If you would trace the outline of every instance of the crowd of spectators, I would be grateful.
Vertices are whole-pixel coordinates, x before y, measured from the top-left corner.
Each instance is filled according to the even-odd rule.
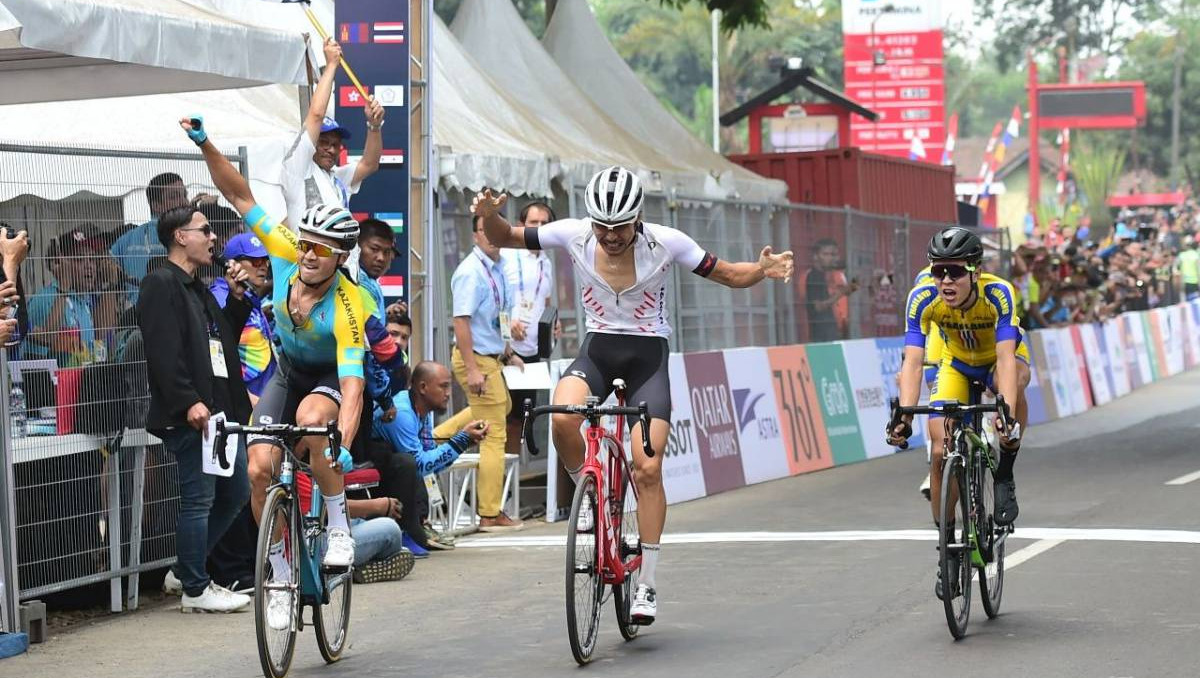
[[[1197,249],[1197,210],[1194,202],[1190,201],[1178,207],[1121,212],[1107,234],[1095,234],[1086,216],[1075,229],[1053,220],[1016,249],[1012,261],[1011,279],[1021,296],[1023,326],[1027,329],[1064,326],[1075,323],[1102,321],[1128,311],[1138,311],[1165,306],[1195,297],[1200,287],[1200,253]]]

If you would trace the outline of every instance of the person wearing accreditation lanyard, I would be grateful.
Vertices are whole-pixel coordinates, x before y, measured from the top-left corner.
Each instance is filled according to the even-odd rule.
[[[639,177],[628,169],[613,166],[593,175],[584,192],[588,219],[563,219],[539,228],[512,227],[498,213],[508,198],[483,191],[474,198],[472,210],[483,223],[488,241],[504,246],[534,250],[556,247],[568,251],[585,309],[587,332],[578,354],[556,386],[553,402],[559,405],[582,405],[588,395],[607,398],[615,378],[624,379],[628,386],[627,402],[646,401],[651,419],[650,442],[657,454],[650,456],[642,448],[641,423],[631,418],[631,444],[635,465],[634,480],[638,488],[638,519],[643,560],[631,609],[632,622],[643,626],[654,622],[657,612],[655,572],[666,513],[666,501],[662,480],[662,462],[670,429],[671,403],[668,363],[669,309],[673,263],[727,287],[746,288],[769,278],[789,281],[794,268],[792,252],[774,253],[770,246],[763,247],[756,262],[727,262],[706,251],[682,231],[642,221],[643,191]],[[577,480],[586,449],[580,431],[583,417],[554,415],[551,426],[554,443],[566,471]],[[580,529],[592,524],[591,506],[585,503],[579,518]]]
[[[503,364],[523,366],[521,359],[512,351],[510,318],[511,298],[503,268],[500,263],[500,249],[489,241],[482,229],[481,219],[477,216],[471,221],[475,246],[454,272],[451,282],[455,344],[452,354],[452,366],[455,377],[467,395],[469,407],[474,416],[488,422],[490,433],[480,445],[480,459],[477,480],[478,497],[477,510],[480,517],[480,532],[494,532],[521,529],[524,524],[501,511],[505,447],[506,441],[505,420],[510,407],[510,399],[501,372]]]

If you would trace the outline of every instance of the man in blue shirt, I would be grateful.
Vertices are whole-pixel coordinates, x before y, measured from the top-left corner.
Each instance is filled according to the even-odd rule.
[[[46,253],[49,269],[55,280],[30,298],[29,307],[30,336],[24,347],[23,356],[27,358],[48,358],[56,360],[60,367],[74,367],[105,360],[104,349],[95,328],[92,305],[97,276],[96,255],[103,250],[103,244],[94,238],[90,238],[81,230],[75,229],[52,241]]]
[[[146,191],[152,218],[147,222],[126,232],[114,242],[110,250],[129,278],[139,281],[146,276],[148,264],[151,258],[166,255],[166,250],[158,240],[157,223],[160,216],[171,209],[186,206],[188,202],[187,190],[182,179],[178,174],[168,172],[157,175],[151,180]]]
[[[503,365],[524,366],[509,344],[511,328],[509,315],[512,295],[508,291],[505,273],[500,261],[500,249],[488,240],[482,228],[482,219],[477,216],[471,221],[475,246],[454,272],[451,283],[455,346],[452,353],[452,365],[455,378],[466,393],[471,412],[490,424],[492,432],[480,445],[480,460],[477,477],[479,528],[483,533],[523,529],[522,522],[501,512],[506,435],[505,422],[510,406],[510,399],[501,371]]]
[[[417,472],[421,476],[442,472],[451,466],[462,452],[486,438],[489,430],[489,423],[482,420],[470,420],[472,413],[471,408],[465,408],[435,428],[433,424],[435,414],[445,414],[449,405],[451,393],[451,373],[445,366],[432,361],[422,361],[413,369],[411,388],[394,396],[395,416],[391,421],[383,421],[381,409],[376,408],[373,429],[374,436],[387,442],[394,452],[412,455],[416,460]]]

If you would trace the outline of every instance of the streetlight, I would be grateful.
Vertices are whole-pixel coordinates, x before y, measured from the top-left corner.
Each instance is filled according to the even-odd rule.
[[[872,94],[872,106],[879,110],[879,114],[873,122],[873,138],[872,151],[878,151],[878,124],[879,118],[883,117],[883,109],[878,105],[877,96],[877,68],[886,64],[886,53],[878,47],[876,40],[876,23],[882,15],[893,13],[896,9],[894,4],[889,3],[880,7],[871,21],[870,28],[870,46],[872,50],[872,66],[871,70]]]

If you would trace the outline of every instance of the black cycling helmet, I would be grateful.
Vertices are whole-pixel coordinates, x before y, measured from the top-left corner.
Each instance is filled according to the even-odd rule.
[[[957,226],[942,229],[931,239],[927,251],[929,261],[944,260],[964,260],[972,264],[976,264],[982,261],[984,250],[982,242],[976,234],[965,228]]]

